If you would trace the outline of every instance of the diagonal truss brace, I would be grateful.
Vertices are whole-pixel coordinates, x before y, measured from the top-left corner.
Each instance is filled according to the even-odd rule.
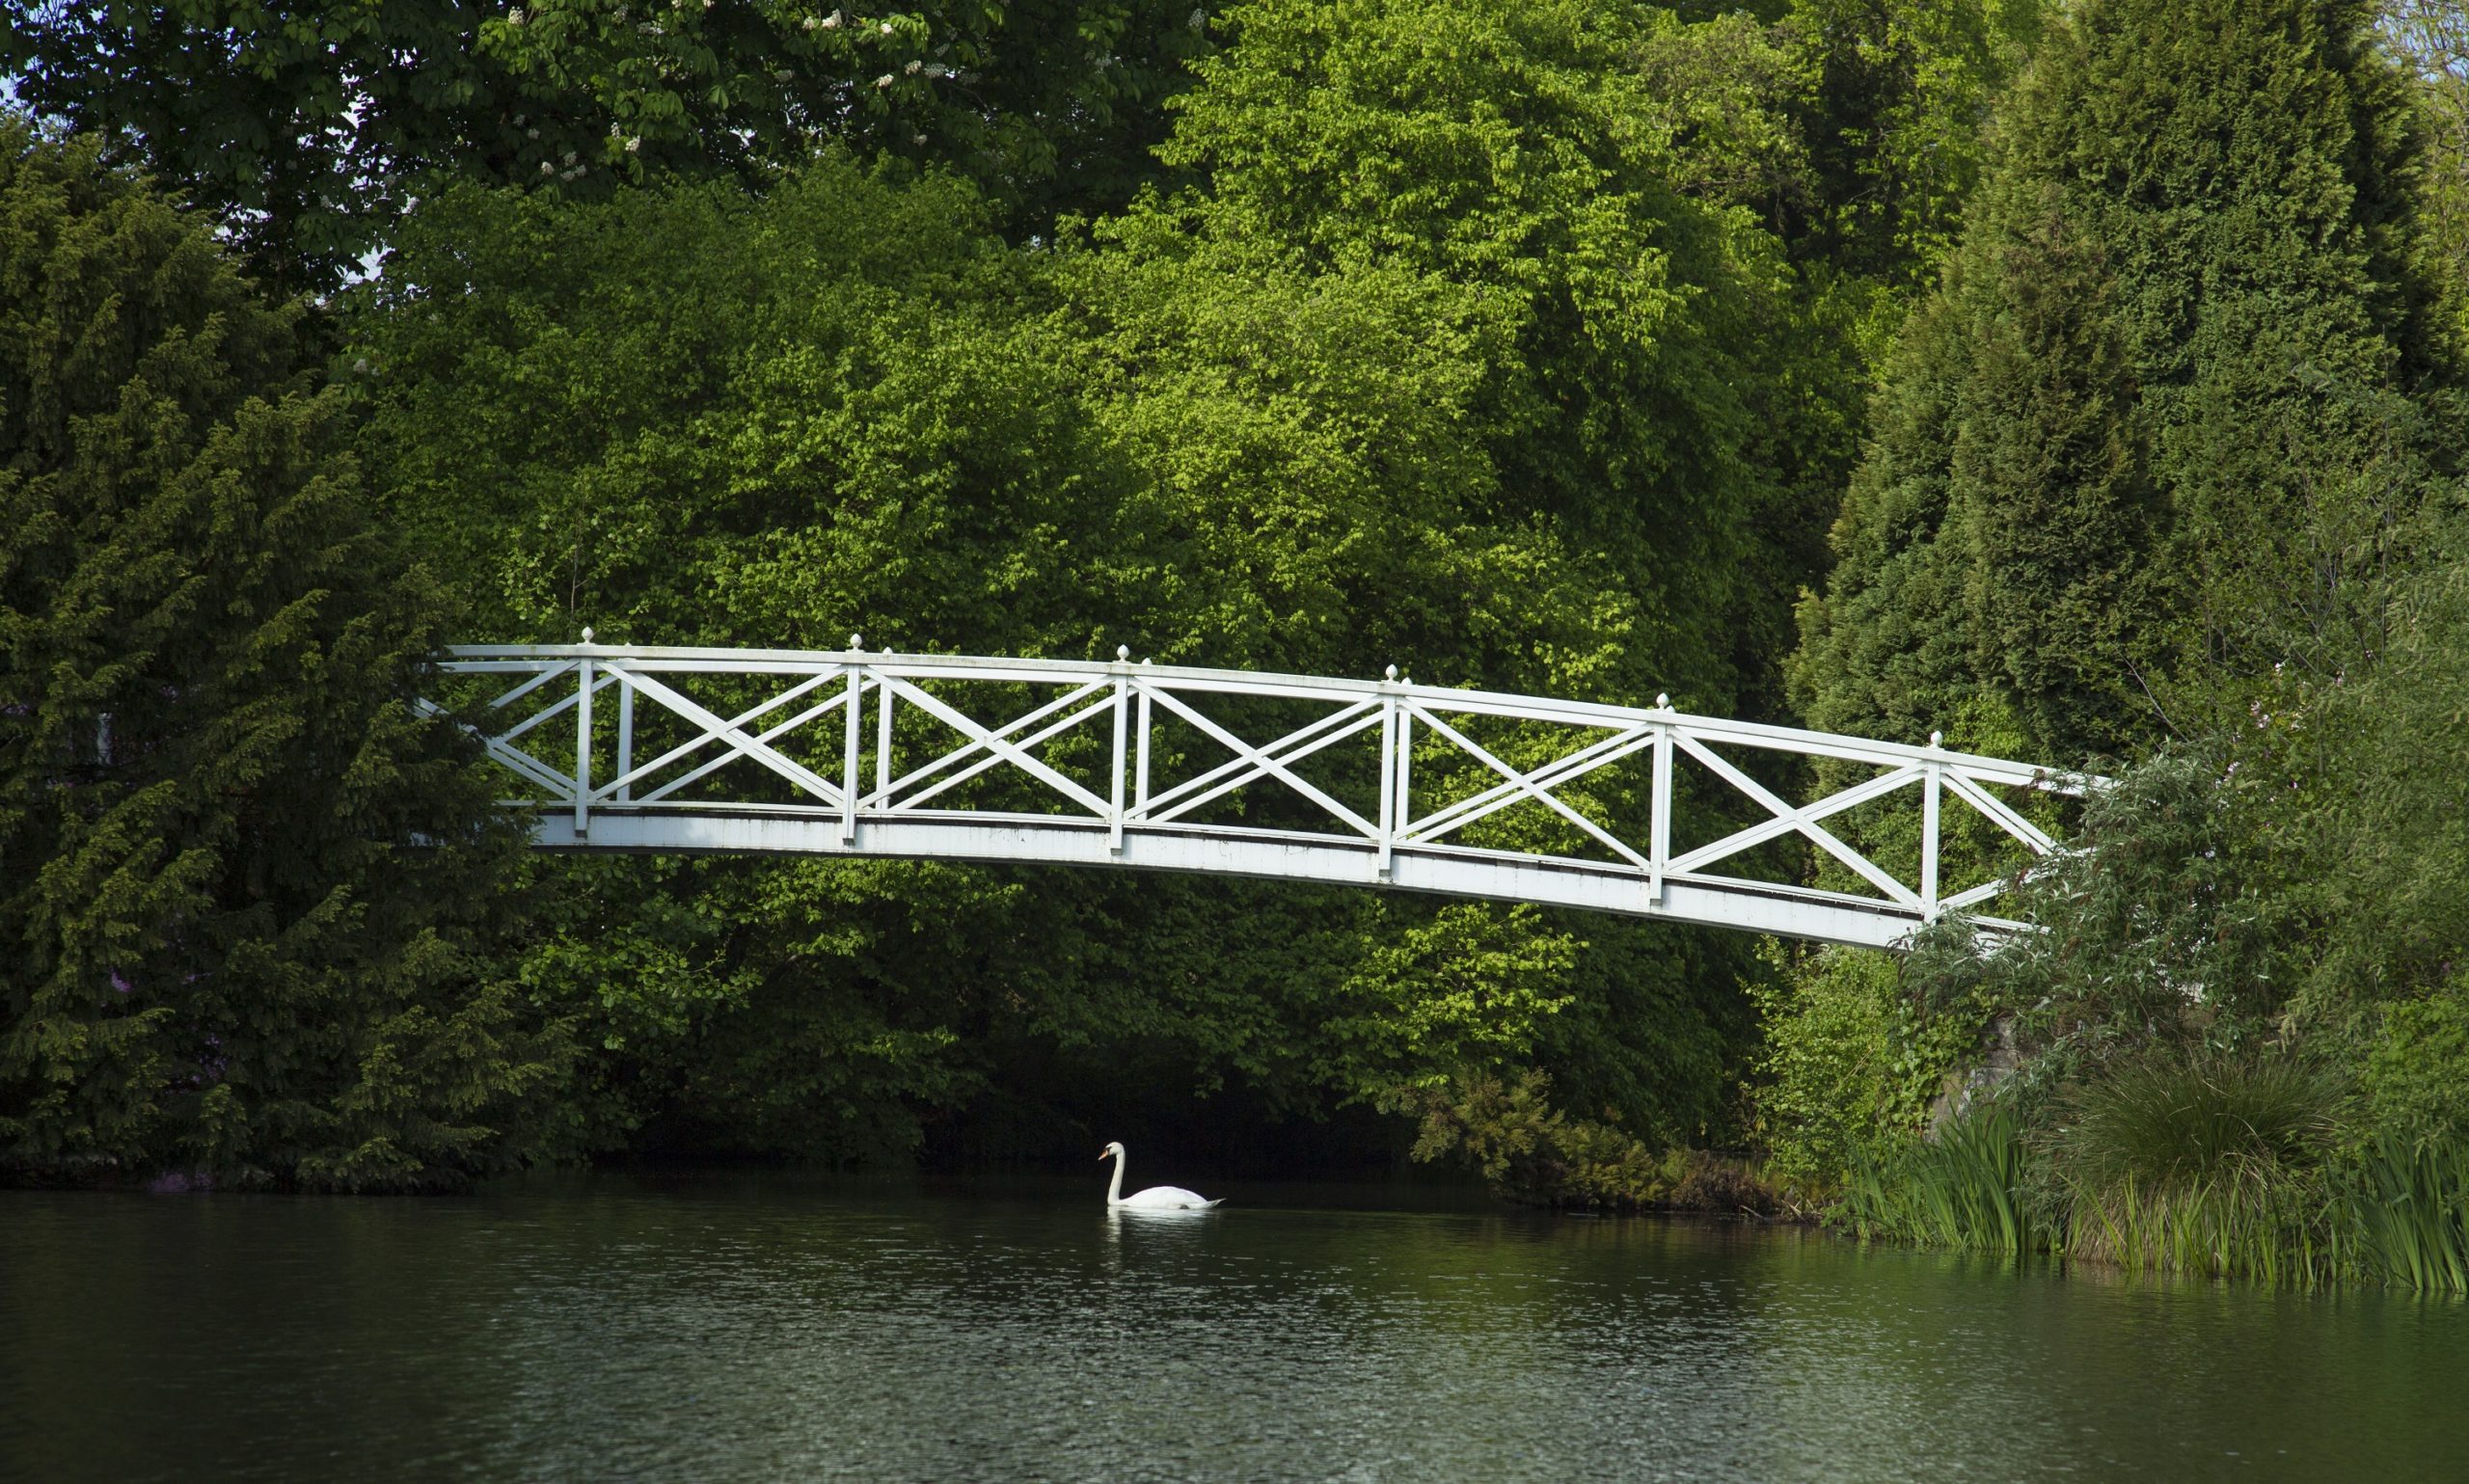
[[[1295,786],[1350,825],[1380,839],[1379,830],[1288,773],[1283,768],[1383,723],[1381,702],[1364,701],[1325,715],[1255,749],[1211,727],[1209,734],[1237,752],[1234,758],[1140,802],[1129,817],[1150,823],[1163,823],[1179,819],[1251,782],[1274,775]],[[1153,698],[1203,725],[1195,714],[1160,693]]]
[[[1822,734],[1675,714],[1660,696],[1652,709],[1422,687],[1390,674],[1387,683],[1131,664],[1120,648],[1115,662],[862,653],[750,651],[581,645],[457,649],[444,669],[520,678],[485,705],[497,713],[565,680],[567,690],[481,741],[489,756],[534,790],[529,806],[574,817],[565,838],[583,843],[589,810],[662,811],[656,818],[837,816],[835,849],[857,849],[860,820],[901,821],[880,849],[909,850],[917,827],[1035,831],[1047,817],[1066,829],[1104,825],[1104,850],[1126,864],[1156,865],[1161,849],[1219,870],[1246,842],[1274,841],[1279,850],[1351,847],[1362,853],[1328,856],[1350,878],[1422,885],[1488,859],[1564,883],[1577,872],[1649,883],[1636,908],[1705,919],[1705,892],[1787,893],[1919,922],[1988,900],[2013,884],[2012,876],[1940,896],[1937,875],[1940,800],[1950,794],[2037,857],[2061,847],[1990,788],[2026,788],[2076,795],[2103,782],[1982,756]],[[1919,784],[1923,852],[1916,893],[1826,826],[1836,815]],[[1768,817],[1675,856],[1670,848],[1673,755],[1685,754]],[[1874,766],[1879,773],[1818,800],[1791,805],[1714,749],[1743,746]],[[1790,835],[1804,838],[1875,889],[1874,897],[1742,877],[1714,869],[1756,846]],[[1649,748],[1655,765],[1638,849],[1559,790]],[[1469,825],[1528,801],[1541,805],[1609,853],[1531,855],[1461,843]],[[1369,734],[1379,741],[1376,823],[1300,775],[1298,764]],[[1162,707],[1233,754],[1153,796],[1150,786],[1153,714]],[[1466,716],[1497,716],[1543,728],[1585,729],[1592,739],[1532,768],[1509,764],[1468,735]],[[1318,809],[1328,823],[1261,826],[1196,822],[1207,804],[1264,780],[1283,785]],[[1209,715],[1210,697],[1230,694],[1328,702],[1325,715],[1261,744]],[[950,791],[1008,763],[1053,796],[1030,814],[984,812],[952,801]],[[663,678],[670,672],[780,679],[770,697],[723,718]],[[1102,717],[1111,723],[1111,769],[1083,784],[1039,755],[1045,743]],[[1055,693],[997,725],[980,724],[945,696],[968,682],[1053,688]],[[803,802],[695,797],[695,783],[742,760],[792,783]],[[1431,731],[1424,761],[1444,752],[1477,768],[1449,769],[1448,797],[1419,816],[1408,805],[1418,722]],[[780,742],[838,709],[846,725],[831,777],[785,753]],[[638,697],[688,723],[693,735],[646,762],[634,756]],[[921,712],[905,733],[943,725],[960,735],[919,749],[936,755],[894,779],[895,715]],[[570,773],[536,755],[550,721],[570,717],[575,750]],[[872,776],[861,781],[861,716],[869,691],[877,698]],[[1274,857],[1273,874],[1325,878],[1330,865],[1303,866],[1298,855]],[[1563,885],[1519,886],[1509,895],[1558,901]],[[605,759],[613,709],[615,767],[595,779],[595,754]],[[615,707],[600,709],[596,746],[594,696],[615,686]],[[645,838],[639,812],[615,846]],[[1672,908],[1667,879],[1684,894]]]
[[[703,732],[650,762],[625,771],[593,795],[593,802],[625,796],[626,790],[723,736],[703,723]],[[825,671],[728,719],[726,728],[742,736],[744,728],[784,706],[812,692],[833,677]],[[772,743],[801,726],[839,708],[849,700],[845,693],[836,693],[782,722],[778,722],[746,740],[755,746],[772,753]],[[730,746],[719,756],[644,795],[637,802],[658,802],[747,754],[744,749]],[[647,688],[635,687],[636,676],[620,670],[630,687],[666,706],[667,702]],[[840,790],[807,770],[828,792],[821,796],[828,802],[837,802]]]
[[[1477,800],[1462,801],[1408,825],[1406,838],[1416,843],[1430,841],[1496,809],[1527,797],[1543,804],[1642,871],[1652,873],[1654,863],[1551,793],[1537,775],[1526,773],[1506,763],[1424,707],[1409,703],[1409,714],[1448,739],[1454,745],[1507,780],[1478,799],[1493,799],[1487,807],[1473,808]],[[1552,787],[1627,754],[1618,750],[1587,760],[1586,751],[1572,757],[1587,760],[1582,767],[1566,768],[1574,759],[1565,757],[1538,771],[1541,775],[1567,769],[1549,780]],[[1631,752],[1651,744],[1651,734],[1641,728],[1634,737],[1605,740],[1597,748],[1612,742],[1634,742]]]
[[[1810,818],[1803,818],[1804,811],[1796,809],[1686,732],[1678,732],[1674,739],[1677,746],[1772,814],[1788,828],[1807,838],[1883,891],[1892,900],[1916,911],[1923,907],[1919,896]]]
[[[1676,873],[1695,872],[1723,859],[1782,835],[1804,831],[1804,827],[1924,779],[1926,769],[1914,766],[1889,772],[1747,827],[1669,861],[1667,869]]]
[[[969,743],[889,787],[893,791],[934,771],[972,750],[984,748],[990,756],[896,808],[912,808],[928,798],[1001,762],[1009,762],[1101,820],[1111,817],[1112,805],[1023,749],[1067,729],[1113,705],[1112,697],[1068,717],[1017,744],[1008,735],[1109,688],[1105,682],[1092,682],[1000,728],[989,728],[910,683],[889,675],[880,675],[879,682],[884,688],[970,739]]]
[[[776,773],[827,804],[837,808],[844,802],[843,789],[742,730],[745,722],[723,718],[662,682],[640,672],[629,672],[626,680],[636,690],[703,729],[703,735],[688,745],[689,749],[716,740],[740,756]]]
[[[1163,688],[1143,686],[1144,693],[1159,705],[1180,715],[1235,754],[1237,763],[1251,767],[1237,783],[1273,775],[1369,840],[1376,842],[1382,837],[1378,826],[1290,770],[1285,764],[1291,759],[1274,754],[1291,736],[1264,748],[1252,745]],[[1296,758],[1337,740],[1378,724],[1378,702],[1367,701],[1303,730],[1308,732],[1338,719],[1355,719],[1357,725],[1291,754]],[[1195,799],[1164,815],[1150,814],[1159,800],[1149,799],[1141,817],[1154,821],[1172,818],[1206,800]],[[1228,784],[1207,796],[1213,797],[1237,784]]]

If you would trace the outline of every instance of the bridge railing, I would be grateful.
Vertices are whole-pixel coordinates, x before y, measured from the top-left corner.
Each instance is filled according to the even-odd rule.
[[[757,849],[1094,861],[1382,883],[1711,921],[1833,940],[1890,944],[1947,910],[1979,911],[2012,877],[1942,881],[1949,809],[1979,821],[2023,861],[2057,846],[2005,793],[2078,796],[2090,780],[2001,759],[1683,714],[1663,698],[1642,709],[1424,686],[1397,677],[1366,681],[1115,662],[867,652],[854,639],[846,651],[801,652],[594,645],[455,647],[439,667],[484,689],[460,700],[483,715],[487,752],[523,783],[517,802],[540,810],[543,845],[624,849]],[[1839,817],[1891,802],[1917,806],[1916,846],[1894,870],[1829,825]],[[1758,853],[1789,838],[1806,842],[1865,890],[1827,891],[1778,878]],[[1827,760],[1831,775],[1867,774],[1796,803],[1777,791],[1776,756]]]

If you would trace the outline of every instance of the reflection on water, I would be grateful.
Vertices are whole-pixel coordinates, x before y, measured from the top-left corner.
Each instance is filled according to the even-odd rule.
[[[360,1201],[0,1194],[0,1478],[119,1479],[409,1477],[949,1480],[1004,1478],[2394,1479],[2460,1477],[2468,1444],[2469,1310],[2372,1292],[2299,1296],[1858,1247],[1804,1230],[1274,1204],[1275,1195],[1209,1213],[1107,1212],[1094,1188],[969,1196],[768,1178],[679,1182],[596,1176],[452,1201]]]

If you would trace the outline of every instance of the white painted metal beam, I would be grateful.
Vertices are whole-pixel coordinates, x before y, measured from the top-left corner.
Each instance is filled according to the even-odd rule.
[[[1939,832],[1945,805],[1967,806],[2038,856],[2060,847],[1989,787],[2076,795],[2103,782],[2048,768],[1916,746],[1683,715],[1663,698],[1640,708],[1417,686],[1391,669],[1380,682],[1133,664],[1122,649],[1113,662],[867,653],[853,634],[848,650],[802,652],[583,645],[458,647],[439,666],[449,674],[525,677],[487,700],[487,752],[525,785],[542,848],[644,851],[740,851],[1098,865],[1374,886],[1593,910],[1871,947],[1896,947],[1940,911],[1986,903],[2006,884],[1996,879],[1940,894]],[[1918,877],[1909,884],[1818,823],[1919,783],[1923,839]],[[1878,889],[1865,897],[1726,875],[1714,868],[1754,845],[1792,833],[1808,839]],[[1461,828],[1515,804],[1535,804],[1572,826],[1609,858],[1530,855],[1452,843]],[[1864,765],[1884,772],[1815,799],[1789,801],[1713,748],[1747,748]],[[1671,843],[1675,769],[1686,763],[1700,784],[1767,817],[1677,856]],[[1642,752],[1652,768],[1643,819],[1597,818],[1558,792],[1575,780]],[[1171,718],[1230,750],[1234,759],[1156,788],[1152,729]],[[1273,829],[1201,823],[1192,812],[1247,788],[1273,792],[1318,825]],[[1351,746],[1379,791],[1374,822],[1295,770],[1305,760]],[[974,811],[929,802],[995,769],[1052,807],[1045,813]],[[1101,714],[1110,721],[1104,777],[1087,785],[1041,753]],[[1316,720],[1251,738],[1221,709],[1228,696],[1308,702],[1327,708]],[[836,780],[782,750],[789,739],[834,709],[842,709]],[[757,683],[769,696],[725,717],[677,688],[688,675]],[[1469,717],[1518,721],[1517,762],[1474,739]],[[539,755],[549,719],[574,715],[570,764]],[[990,722],[953,699],[974,684],[994,686],[1004,715]],[[593,691],[619,687],[613,738],[598,737]],[[867,693],[877,697],[872,791],[861,787]],[[746,780],[765,774],[792,789],[788,801],[749,802]],[[617,767],[595,784],[594,751],[612,748]],[[686,739],[638,761],[662,730]],[[1991,932],[2020,929],[2001,919],[1977,919]]]
[[[542,849],[670,853],[767,853],[1118,867],[1402,890],[1607,912],[1881,949],[1899,948],[1918,925],[1913,915],[1882,902],[1785,885],[1666,875],[1664,904],[1653,904],[1634,868],[1466,850],[1393,849],[1387,880],[1376,875],[1377,843],[1255,831],[1126,827],[1119,850],[1105,821],[960,815],[869,821],[850,845],[841,842],[837,813],[595,813],[588,837],[575,835],[568,813],[540,816],[534,840]],[[2020,926],[1984,918],[1992,930]]]

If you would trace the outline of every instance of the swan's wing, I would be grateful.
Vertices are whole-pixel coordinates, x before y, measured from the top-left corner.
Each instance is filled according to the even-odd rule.
[[[1126,1199],[1120,1203],[1125,1206],[1158,1209],[1206,1209],[1221,1203],[1179,1187],[1161,1186],[1145,1189]]]

